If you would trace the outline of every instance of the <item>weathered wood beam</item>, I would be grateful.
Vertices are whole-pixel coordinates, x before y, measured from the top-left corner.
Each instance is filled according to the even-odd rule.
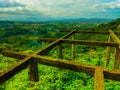
[[[97,67],[95,70],[94,79],[94,90],[105,90],[104,87],[104,78],[103,69],[101,67]]]
[[[60,38],[61,39],[65,39],[71,36],[75,31],[76,30],[73,30],[71,31],[67,34]]]
[[[75,33],[81,33],[94,34],[108,34],[110,32],[104,31],[94,31],[82,30],[76,30]],[[60,32],[70,32],[70,30],[60,30]]]
[[[109,42],[95,41],[81,40],[74,40],[62,39],[61,41],[62,43],[73,44],[87,45],[96,46],[105,46],[114,47],[118,47],[119,45],[119,43],[113,42]],[[50,39],[46,38],[48,39],[44,38],[41,38],[40,41],[45,42],[52,42],[56,40],[57,39],[52,39],[48,38]]]
[[[83,72],[88,74],[92,76],[94,76],[94,74],[95,66],[89,65],[81,64],[78,62],[70,61],[61,59],[49,58],[42,56],[35,55],[31,58],[33,59],[38,63],[45,65],[56,67],[63,69],[66,69],[79,72]]]
[[[31,57],[27,57],[25,58],[17,63],[17,64],[11,67],[4,71],[0,74],[0,84],[4,83],[6,81],[12,77],[19,72],[27,67],[30,61]],[[21,54],[21,56],[22,56],[22,55]]]
[[[45,55],[49,53],[51,49],[53,49],[57,44],[58,46],[58,43],[62,40],[60,39],[65,39],[69,37],[70,35],[71,37],[72,32],[73,34],[75,30],[71,31],[70,32],[59,39],[58,39],[50,44],[46,47],[43,49],[36,52],[37,55]]]
[[[81,33],[94,34],[109,34],[109,32],[107,31],[94,31],[82,30],[76,30],[75,33]],[[60,30],[60,32],[70,32],[72,30]],[[120,34],[120,32],[115,32],[115,34]]]
[[[58,39],[50,38],[39,38],[38,43],[39,41],[44,42],[53,42],[57,40]],[[62,38],[62,40],[63,40],[63,39]]]
[[[111,70],[104,68],[103,73],[104,73],[104,77],[108,79],[117,80],[115,81],[120,81],[120,70],[118,69],[111,69]]]
[[[27,56],[29,55],[27,54],[25,54],[21,52],[17,52],[8,50],[4,50],[0,53],[3,54],[5,56],[17,59],[22,59],[26,57]]]
[[[80,40],[73,40],[75,41],[68,40],[64,40],[61,42],[71,44],[78,44],[85,45],[98,46],[110,46],[114,47],[118,46],[118,43],[108,42],[94,41]]]

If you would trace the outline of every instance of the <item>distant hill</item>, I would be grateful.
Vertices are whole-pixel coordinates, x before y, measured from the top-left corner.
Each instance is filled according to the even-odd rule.
[[[113,20],[110,22],[106,24],[102,24],[91,29],[94,30],[101,30],[102,31],[111,29],[114,30],[119,30],[118,26],[120,25],[120,18],[119,18],[115,20]]]
[[[109,22],[113,20],[113,19],[97,18],[76,18],[68,19],[70,18],[66,19],[62,19],[64,18],[59,19],[55,18],[47,18],[43,19],[37,18],[28,18],[20,20],[18,19],[19,20],[16,19],[11,21],[16,21],[29,22]]]
[[[113,20],[114,19],[110,19],[98,18],[79,18],[75,19],[60,19],[55,21],[68,22],[109,22]]]

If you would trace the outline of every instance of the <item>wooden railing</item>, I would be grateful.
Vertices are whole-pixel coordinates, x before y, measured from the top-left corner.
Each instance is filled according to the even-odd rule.
[[[36,52],[32,54],[26,54],[19,52],[11,51],[7,50],[3,50],[1,53],[5,56],[11,57],[14,58],[21,59],[17,64],[0,73],[0,84],[2,84],[9,79],[22,70],[28,67],[29,69],[29,80],[32,81],[36,82],[39,81],[38,70],[38,63],[54,67],[63,68],[61,69],[66,69],[78,72],[83,72],[88,74],[92,76],[94,76],[94,90],[104,90],[104,78],[120,81],[120,72],[119,68],[120,60],[120,41],[118,37],[114,34],[120,34],[119,32],[115,32],[115,33],[111,30],[108,31],[110,32],[102,32],[82,31],[78,31],[75,30],[71,31],[61,31],[64,32],[70,32],[59,39],[43,39],[45,38],[40,39],[40,41],[47,42],[51,42],[51,43],[41,50],[39,50]],[[97,66],[84,64],[79,63],[74,61],[75,54],[74,52],[75,48],[75,44],[85,45],[100,46],[107,46],[106,61],[106,66],[104,67]],[[109,34],[109,36],[108,41],[104,42],[100,41],[95,41],[79,40],[75,40],[75,33],[86,33],[105,34]],[[61,58],[63,57],[62,52],[62,45],[63,43],[70,44],[72,44],[72,61],[64,60]],[[46,55],[56,46],[58,46],[58,50],[59,56],[58,54],[58,59],[54,58],[48,58],[42,55]],[[110,61],[110,57],[111,47],[115,47],[115,52],[114,56],[115,56],[114,60],[114,64],[113,69],[107,69],[107,67]],[[72,40],[68,40],[67,38],[69,37],[72,36]],[[115,42],[110,42],[113,40]]]

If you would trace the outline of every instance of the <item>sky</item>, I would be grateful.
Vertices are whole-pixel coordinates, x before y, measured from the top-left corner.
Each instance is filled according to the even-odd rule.
[[[8,20],[21,19],[22,20],[27,19],[35,19],[33,18],[42,19],[47,19],[51,18],[58,19],[65,18],[63,19],[76,18],[104,18],[113,19],[120,18],[120,0],[0,0],[0,20]]]

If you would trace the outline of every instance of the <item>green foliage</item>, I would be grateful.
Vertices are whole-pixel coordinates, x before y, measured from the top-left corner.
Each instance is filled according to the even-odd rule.
[[[37,23],[9,22],[0,22],[0,50],[7,49],[12,50],[21,51],[24,53],[33,53],[39,49],[41,49],[47,45],[45,43],[41,45],[41,41],[39,44],[37,40],[41,37],[49,38],[53,37],[58,38],[64,35],[65,34],[61,34],[58,30],[72,30],[76,28],[78,29],[87,30],[96,30],[104,30],[113,29],[120,30],[115,28],[119,23],[119,18],[118,20],[111,22],[107,24],[103,24],[99,25],[101,23],[81,22],[67,22],[53,22],[41,23]],[[0,86],[0,90],[30,90],[30,84],[34,84],[34,88],[33,86],[32,89],[47,90],[93,90],[94,88],[94,78],[84,73],[80,73],[62,69],[62,70],[57,68],[46,66],[39,64],[39,82],[31,82],[27,79],[29,78],[28,73],[28,69],[23,70],[10,79],[2,85]],[[91,47],[79,45],[76,45],[75,56],[75,61],[80,63],[93,65],[102,66],[104,67],[105,63],[105,52],[106,54],[105,48]],[[16,64],[19,60],[11,58],[5,57],[0,54],[0,72],[1,72],[12,66]],[[88,35],[82,34],[78,35],[78,34],[75,36],[81,40],[99,40],[97,41],[103,40],[103,41],[107,40],[108,36],[98,35]],[[120,83],[115,81],[113,81],[105,80],[105,86],[106,90],[119,90],[120,88]],[[63,45],[63,59],[71,60],[71,45]],[[50,52],[48,56],[51,57],[57,58],[58,56],[57,47]],[[109,66],[108,64],[108,68],[112,68],[113,64],[113,56],[110,56],[111,60]]]
[[[118,26],[120,23],[120,18],[116,19],[118,20],[112,20],[114,21],[104,24],[100,24],[99,26],[95,26],[95,27],[91,29],[95,30],[106,31],[108,31],[109,29],[116,30]]]
[[[12,78],[6,82],[4,82],[6,83],[0,86],[0,90],[28,90],[32,89],[30,87],[30,83],[34,84],[34,87],[32,87],[33,89],[38,88],[40,90],[70,90],[70,89],[74,90],[78,89],[77,90],[87,89],[85,90],[91,90],[95,87],[94,86],[93,78],[92,78],[86,74],[82,73],[75,72],[66,70],[62,70],[55,68],[42,65],[39,65],[39,82],[35,83],[31,82],[28,81],[28,69],[24,70],[16,75]]]
[[[21,72],[20,72],[13,77],[9,80],[4,83],[4,84],[0,86],[0,90],[30,90],[29,87],[28,74],[28,70],[26,70],[28,69],[24,70]]]
[[[108,90],[120,90],[120,82],[112,80],[107,79],[106,78],[104,82],[105,86],[105,89]]]
[[[0,38],[1,38],[5,35],[6,31],[5,28],[0,28]]]
[[[16,64],[17,60],[18,59],[15,59],[7,57],[2,57],[4,56],[0,54],[0,72],[4,71],[5,70],[11,66],[15,64]]]

